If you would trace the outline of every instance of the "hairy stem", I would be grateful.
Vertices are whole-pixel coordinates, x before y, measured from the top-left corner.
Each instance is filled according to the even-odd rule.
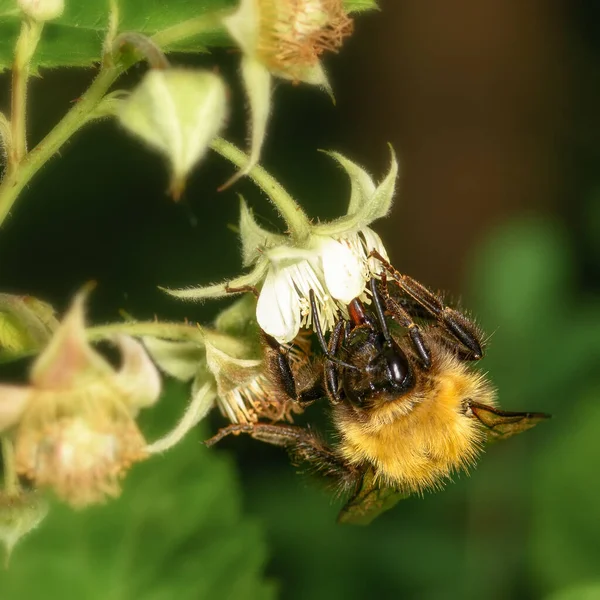
[[[294,199],[290,196],[279,182],[260,166],[255,166],[249,171],[248,175],[267,195],[284,220],[294,241],[301,244],[309,237],[311,224],[309,218]],[[216,138],[211,144],[211,148],[240,168],[244,168],[250,159],[247,155],[231,143],[221,138]]]
[[[116,334],[121,334],[130,335],[136,337],[142,337],[146,336],[178,341],[191,341],[204,344],[205,334],[200,327],[194,324],[176,323],[172,322],[138,321],[125,322],[119,323],[114,323],[87,328],[87,333],[89,341],[98,341],[110,338]]]
[[[27,87],[29,75],[30,62],[38,43],[44,24],[28,20],[23,20],[15,49],[15,56],[12,68],[11,93],[11,143],[8,155],[8,164],[11,171],[15,170],[26,154],[27,150],[26,117]]]
[[[0,226],[3,224],[20,193],[32,178],[49,159],[57,153],[73,134],[89,121],[89,116],[98,105],[112,84],[132,64],[113,64],[110,60],[103,67],[89,88],[75,105],[32,151],[25,155],[24,135],[18,134],[22,139],[21,151],[25,157],[9,169],[0,186]],[[216,12],[186,21],[156,33],[151,39],[154,43],[163,48],[192,37],[214,30],[220,23],[222,18],[232,11],[216,11]],[[23,99],[17,102],[22,109],[21,115],[17,119],[17,123],[24,122],[24,105],[23,76],[18,79],[19,90],[17,97]],[[12,144],[18,143],[13,140]]]
[[[86,122],[88,114],[96,107],[110,86],[121,72],[116,66],[111,68],[101,71],[90,87],[76,104],[33,150],[26,155],[16,168],[7,173],[0,186],[0,226],[4,221],[20,193],[30,180],[51,157],[58,152],[65,142]]]

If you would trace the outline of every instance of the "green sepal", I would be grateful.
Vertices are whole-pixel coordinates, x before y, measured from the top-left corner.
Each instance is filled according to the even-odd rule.
[[[273,246],[285,244],[286,240],[284,236],[270,232],[262,228],[257,222],[254,217],[253,212],[248,206],[243,197],[240,194],[240,212],[239,229],[242,246],[242,252],[243,266],[247,267],[255,263],[261,255],[262,251],[266,248]]]
[[[361,167],[338,152],[332,151],[323,151],[324,153],[338,161],[349,177],[351,184],[351,194],[346,215],[352,215],[359,211],[363,206],[366,200],[374,194],[376,187],[370,175]]]
[[[265,259],[257,262],[255,268],[250,272],[230,280],[225,281],[220,283],[206,286],[175,289],[160,287],[158,288],[170,295],[181,299],[193,301],[226,297],[245,291],[243,288],[250,286],[257,286],[262,280],[268,268],[268,261]]]
[[[357,199],[353,199],[353,206],[359,205],[358,210],[328,223],[317,224],[313,228],[314,233],[322,235],[337,236],[351,231],[355,231],[368,226],[374,221],[387,215],[392,205],[398,173],[398,163],[393,149],[390,145],[391,157],[391,165],[385,177],[370,196],[363,198],[360,203]],[[357,177],[357,166],[352,163],[352,175],[346,166],[351,162],[346,159],[346,163],[341,163],[352,179]],[[364,185],[365,179],[361,175],[361,180]]]

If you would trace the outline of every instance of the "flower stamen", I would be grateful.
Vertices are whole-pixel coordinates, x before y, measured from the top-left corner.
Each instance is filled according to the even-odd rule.
[[[353,20],[344,12],[342,0],[259,0],[260,8],[260,22],[257,53],[264,62],[271,70],[283,73],[296,80],[301,80],[303,71],[316,65],[321,55],[327,51],[337,52],[341,46],[345,37],[349,36],[353,30]]]

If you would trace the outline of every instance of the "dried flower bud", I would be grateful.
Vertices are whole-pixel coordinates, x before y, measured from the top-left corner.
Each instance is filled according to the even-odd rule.
[[[0,431],[14,427],[16,467],[19,473],[31,479],[36,485],[51,487],[59,497],[75,506],[84,506],[119,494],[119,479],[133,463],[146,457],[145,442],[134,420],[139,409],[154,403],[160,394],[160,376],[139,342],[123,336],[116,339],[122,355],[122,367],[117,371],[88,344],[84,330],[83,307],[85,296],[84,291],[75,298],[73,305],[48,345],[33,365],[29,386],[0,385]]]
[[[224,125],[227,111],[227,97],[225,85],[220,77],[211,72],[187,69],[168,69],[164,70],[151,70],[120,106],[118,116],[123,126],[165,156],[170,164],[172,180],[170,190],[175,200],[179,198],[184,189],[187,176],[195,165],[204,155],[211,141]]]
[[[246,167],[227,182],[224,187],[231,184],[257,164],[265,136],[271,101],[271,75],[298,82],[303,82],[323,87],[333,99],[333,93],[319,59],[325,51],[338,51],[345,37],[352,33],[353,23],[345,11],[342,0],[240,0],[239,7],[236,12],[224,19],[224,25],[243,52],[241,71],[249,102],[251,117],[251,128],[250,159]]]

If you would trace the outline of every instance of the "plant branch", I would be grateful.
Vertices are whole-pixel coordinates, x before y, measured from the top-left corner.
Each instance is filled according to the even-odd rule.
[[[43,27],[42,23],[28,19],[22,21],[20,33],[15,48],[15,56],[12,68],[11,93],[11,141],[8,154],[8,165],[10,170],[15,170],[26,154],[27,150],[26,117],[27,87],[29,75],[30,62],[39,41]]]
[[[24,156],[14,167],[9,169],[0,185],[0,227],[3,224],[20,193],[32,178],[49,159],[57,153],[73,134],[90,121],[90,116],[114,82],[133,62],[113,64],[111,60],[105,63],[90,87],[73,107],[33,150]],[[217,12],[183,22],[155,34],[151,39],[156,44],[162,47],[169,46],[214,29],[230,11],[217,11]],[[17,99],[24,98],[22,75],[18,81]],[[17,119],[17,123],[24,122],[24,110]],[[18,100],[17,104],[24,109],[24,101]],[[23,141],[21,153],[25,152],[24,136],[22,136]],[[13,146],[19,144],[13,140]]]

